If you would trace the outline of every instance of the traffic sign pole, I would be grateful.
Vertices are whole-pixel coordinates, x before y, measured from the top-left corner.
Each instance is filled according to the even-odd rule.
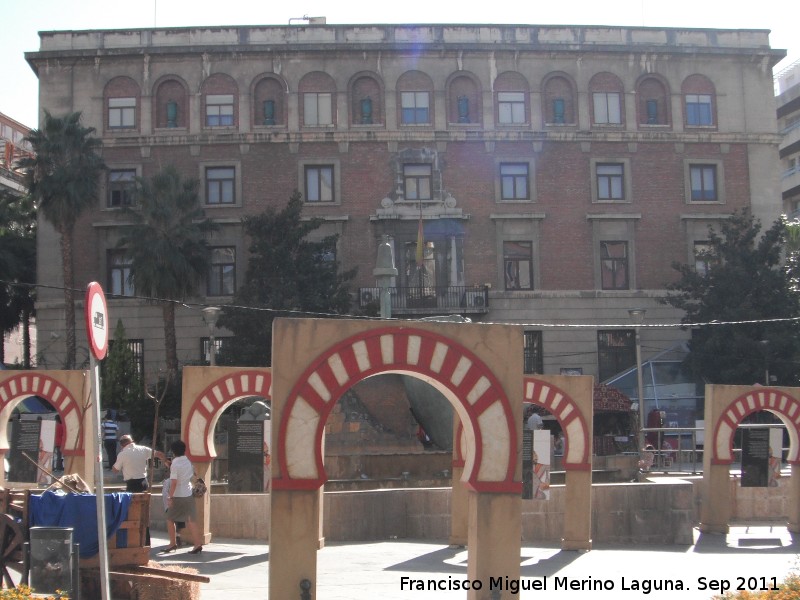
[[[95,433],[97,453],[95,459],[94,471],[96,502],[99,568],[101,595],[102,600],[111,600],[109,580],[108,550],[102,453],[103,439],[101,421],[99,360],[105,358],[108,347],[108,321],[107,306],[102,288],[96,281],[88,284],[85,301],[85,318],[90,351],[90,382],[93,422],[93,429]]]

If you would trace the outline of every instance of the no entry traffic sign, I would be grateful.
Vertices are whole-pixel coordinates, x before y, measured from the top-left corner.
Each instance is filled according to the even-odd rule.
[[[91,351],[94,357],[98,360],[104,359],[107,353],[108,347],[108,317],[106,299],[102,288],[100,284],[96,282],[91,282],[87,287],[85,302],[85,319],[87,335]]]

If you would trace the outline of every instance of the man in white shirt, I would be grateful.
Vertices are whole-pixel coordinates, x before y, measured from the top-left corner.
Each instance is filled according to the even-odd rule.
[[[122,449],[112,467],[114,472],[121,472],[128,492],[146,492],[149,486],[147,478],[149,460],[153,454],[163,460],[165,456],[162,452],[158,451],[153,452],[151,448],[135,444],[131,436],[126,434],[121,437],[119,441]]]
[[[527,421],[527,428],[531,430],[538,430],[542,429],[543,425],[543,421],[540,415],[536,411],[532,411]]]

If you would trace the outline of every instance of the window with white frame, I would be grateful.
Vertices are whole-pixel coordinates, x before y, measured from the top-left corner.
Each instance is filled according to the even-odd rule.
[[[498,119],[500,124],[522,124],[526,122],[525,98],[524,92],[498,92]]]
[[[501,200],[526,200],[530,198],[529,187],[529,163],[500,163],[501,192]]]
[[[328,126],[333,124],[332,107],[332,94],[328,92],[323,93],[303,93],[304,123],[307,126]]]
[[[629,277],[629,268],[628,245],[627,241],[600,241],[600,250],[601,289],[606,290],[626,290],[630,288]]]
[[[401,92],[401,120],[402,124],[430,124],[430,116],[429,112],[430,104],[429,100],[430,98],[429,92]]]
[[[236,256],[235,247],[213,247],[211,250],[211,262],[207,284],[207,296],[233,296],[235,289],[236,265]]]
[[[206,205],[218,205],[235,204],[236,200],[235,183],[236,172],[235,167],[224,167],[207,167],[205,170]]]
[[[528,290],[533,289],[533,269],[532,242],[528,241],[504,241],[503,247],[505,290]]]
[[[404,191],[404,198],[407,200],[432,200],[432,168],[430,164],[405,164],[403,167]]]
[[[131,261],[124,250],[108,250],[107,255],[108,283],[107,289],[111,295],[118,296],[134,296],[134,291],[133,284],[131,280]]]
[[[234,126],[234,94],[218,94],[216,95],[206,95],[206,126],[211,127]]]
[[[122,98],[108,98],[108,122],[109,128],[135,128],[136,98],[132,97],[124,97]]]
[[[689,168],[690,175],[691,201],[696,202],[715,202],[719,200],[719,196],[717,190],[717,170],[716,165],[710,164],[692,164]]]
[[[595,92],[593,95],[594,119],[594,124],[611,124],[616,125],[622,123],[621,104],[621,98],[619,93],[615,92]]]
[[[688,94],[685,96],[686,110],[686,123],[690,126],[713,126],[712,97],[710,94]]]
[[[107,196],[107,208],[119,208],[132,206],[134,202],[136,179],[137,173],[136,169],[113,169],[108,171]]]
[[[694,241],[693,246],[693,252],[695,272],[699,275],[704,276],[708,274],[711,266],[717,262],[717,259],[712,244],[708,241]]]
[[[334,178],[335,170],[334,165],[305,165],[305,196],[306,202],[316,203],[323,202],[335,202],[335,196]]]
[[[597,198],[600,201],[625,200],[624,169],[624,164],[616,163],[598,163],[595,168],[596,172]]]

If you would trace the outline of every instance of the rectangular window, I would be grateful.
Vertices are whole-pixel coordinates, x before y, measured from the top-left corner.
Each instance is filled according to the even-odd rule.
[[[211,357],[209,352],[210,348],[210,338],[206,337],[201,338],[201,355],[202,359],[206,364],[210,364],[210,359]],[[215,357],[219,355],[219,353],[225,341],[225,338],[217,337],[215,335],[214,341],[215,353]]]
[[[334,195],[334,165],[315,165],[305,167],[305,172],[306,202],[332,202],[335,200]]]
[[[134,291],[132,281],[130,280],[131,272],[131,261],[124,250],[111,250],[107,252],[108,285],[107,289],[111,295],[122,296],[134,296]]]
[[[598,331],[598,376],[599,382],[603,382],[625,370],[636,365],[635,330],[608,330],[606,331]]]
[[[127,339],[127,345],[131,355],[133,366],[140,378],[142,377],[144,372],[144,343],[142,339]],[[113,349],[114,343],[114,339],[109,339],[109,353]]]
[[[718,201],[717,187],[716,165],[690,165],[690,172],[691,194],[691,201]]]
[[[405,191],[404,196],[406,200],[428,200],[432,199],[432,169],[430,164],[418,165],[407,164],[403,166],[404,186]]]
[[[621,241],[607,241],[605,242],[600,242],[601,250],[601,288],[604,290],[624,290],[629,289],[628,256],[628,246],[627,242]]]
[[[206,125],[210,127],[234,126],[234,96],[230,94],[222,95],[206,95]]]
[[[429,92],[401,92],[402,124],[430,124],[429,113]]]
[[[135,128],[135,120],[136,98],[128,97],[130,98],[110,98],[108,101],[108,122],[110,128]]]
[[[529,165],[524,163],[504,163],[500,165],[501,189],[501,199],[506,200],[524,200],[529,199]]]
[[[135,185],[135,181],[137,173],[135,169],[120,169],[118,170],[110,170],[108,177],[108,189],[107,206],[110,208],[116,208],[132,206],[134,201]]]
[[[709,126],[713,125],[712,112],[712,104],[711,95],[697,94],[687,94],[685,98],[686,104],[686,115],[687,125],[692,126]]]
[[[211,265],[207,283],[207,295],[212,296],[233,296],[235,289],[236,261],[235,247],[216,247],[211,249]]]
[[[542,331],[523,331],[524,373],[527,374],[543,374],[543,368]]]
[[[205,169],[206,197],[206,204],[211,205],[234,204],[236,200],[235,187],[235,167],[210,167]]]
[[[303,95],[304,107],[304,124],[307,126],[327,126],[333,124],[332,115],[332,97],[331,93],[306,93]]]
[[[717,262],[714,252],[713,247],[709,241],[695,241],[693,245],[695,272],[699,275],[706,276],[709,272],[711,266]]]
[[[517,241],[515,242],[503,242],[504,268],[505,290],[528,290],[533,289],[533,275],[532,242]]]
[[[625,196],[624,189],[624,164],[606,164],[598,163],[596,166],[597,196],[598,200],[624,200]]]
[[[525,115],[525,96],[524,92],[498,92],[498,115],[500,124],[522,124],[526,122]]]
[[[597,124],[622,124],[621,113],[620,93],[593,93],[594,115],[594,122]]]

